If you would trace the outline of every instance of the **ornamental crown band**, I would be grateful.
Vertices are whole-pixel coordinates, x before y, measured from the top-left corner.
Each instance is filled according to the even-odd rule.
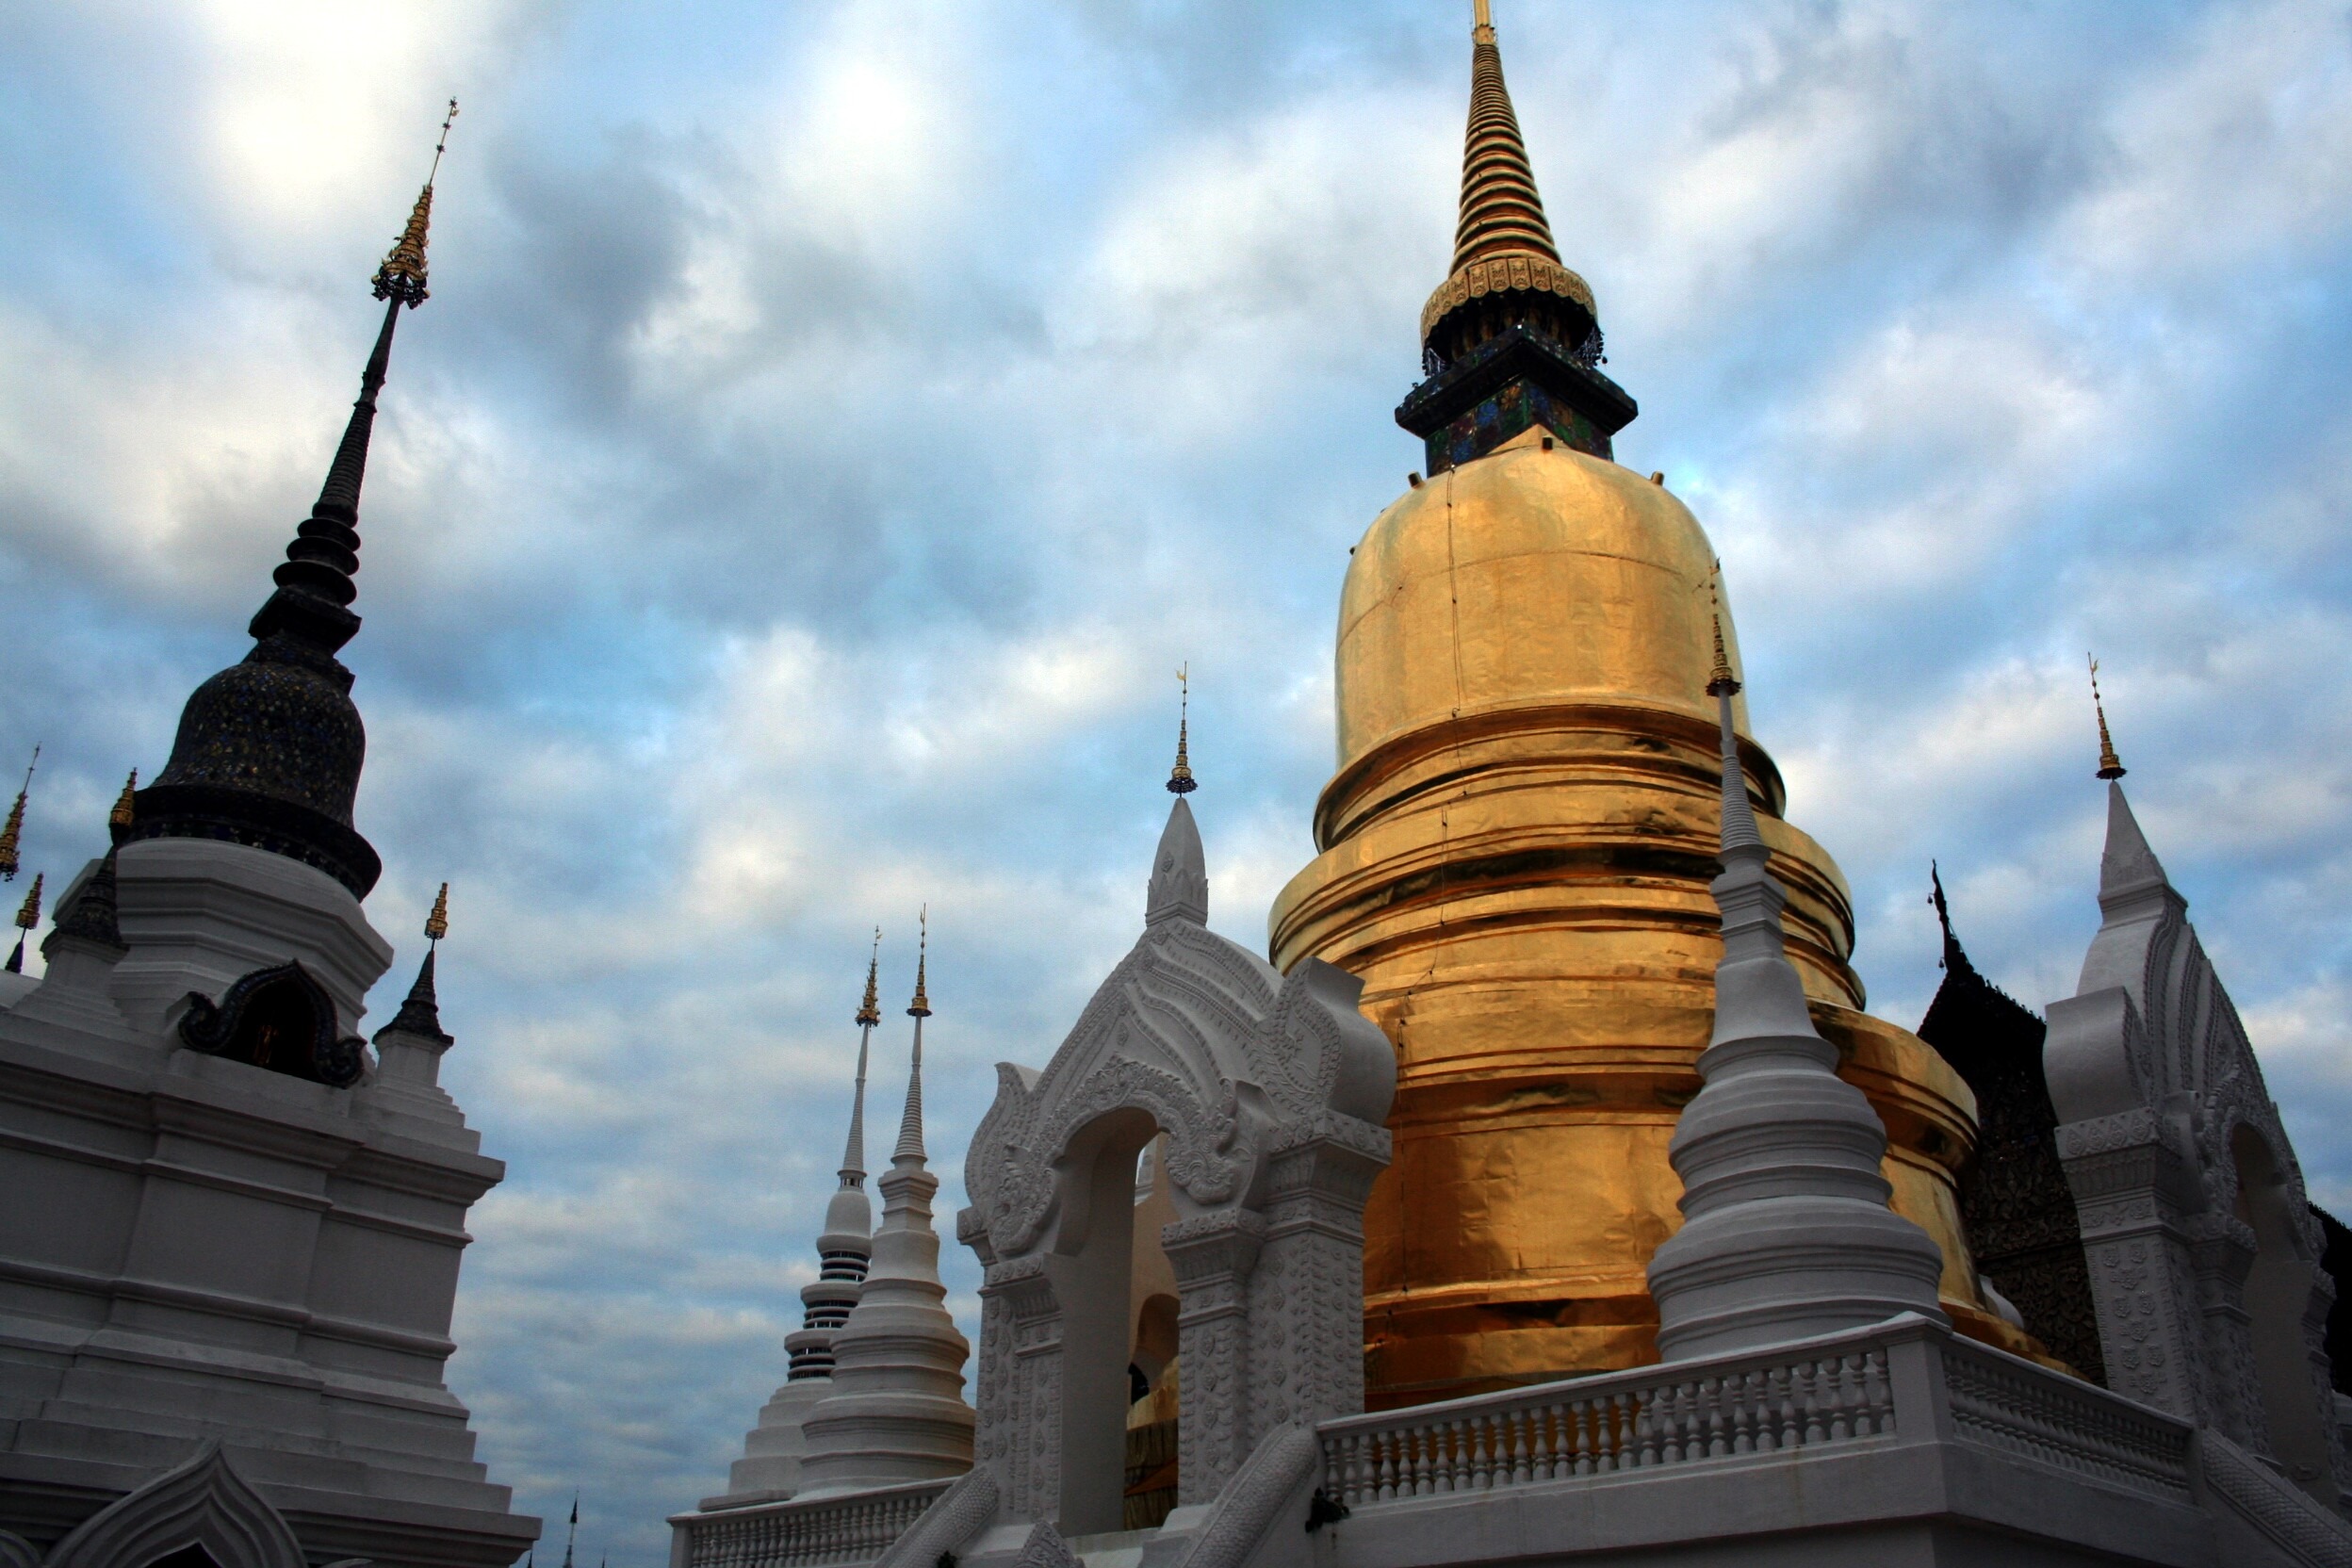
[[[1474,261],[1453,272],[1430,296],[1421,314],[1420,328],[1425,340],[1446,313],[1486,294],[1516,290],[1546,292],[1569,299],[1597,318],[1597,309],[1590,287],[1576,272],[1532,252],[1511,252]]]

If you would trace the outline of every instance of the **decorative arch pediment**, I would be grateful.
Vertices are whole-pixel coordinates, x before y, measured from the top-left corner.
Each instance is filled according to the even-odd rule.
[[[208,1441],[188,1461],[112,1503],[74,1530],[52,1551],[44,1568],[144,1568],[193,1548],[202,1549],[219,1568],[305,1568],[305,1556],[292,1530],[270,1503],[239,1475],[220,1442]]]
[[[1101,1206],[1134,1189],[1133,1155],[1152,1133],[1176,1215],[1154,1237],[1178,1291],[1180,1503],[1211,1497],[1271,1424],[1362,1408],[1362,1339],[1357,1315],[1331,1306],[1362,1298],[1362,1204],[1391,1152],[1385,1119],[1395,1087],[1394,1048],[1358,1008],[1361,981],[1315,958],[1283,976],[1251,952],[1205,929],[1206,882],[1197,828],[1180,797],[1159,846],[1142,935],[1097,990],[1042,1070],[1000,1064],[997,1098],[975,1131],[964,1170],[972,1200],[956,1229],[986,1265],[979,1376],[980,1455],[998,1467],[1019,1515],[1116,1527],[1133,1304],[1129,1259],[1136,1233],[1101,1225]]]
[[[184,1044],[200,1053],[226,1057],[334,1087],[351,1087],[366,1070],[365,1042],[357,1036],[341,1034],[338,1009],[329,992],[300,962],[290,962],[251,972],[234,982],[217,1003],[199,992],[188,991],[177,1030]]]

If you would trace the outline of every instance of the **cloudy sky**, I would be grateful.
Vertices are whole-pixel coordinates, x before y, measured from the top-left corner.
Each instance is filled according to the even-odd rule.
[[[1346,551],[1421,456],[1389,414],[1414,377],[1416,310],[1447,260],[1467,77],[1467,7],[1446,0],[958,0],[676,6],[482,0],[382,5],[0,5],[0,762],[45,744],[27,851],[55,878],[90,854],[124,770],[160,766],[186,692],[247,646],[240,629],[322,473],[376,318],[365,282],[408,210],[446,96],[464,102],[436,200],[432,302],[403,323],[366,494],[356,690],[373,742],[359,819],[387,862],[369,910],[412,971],[433,887],[453,884],[442,977],[450,1086],[510,1175],[475,1211],[450,1370],[495,1476],[555,1526],[579,1485],[584,1549],[648,1568],[665,1559],[663,1515],[714,1491],[783,1361],[842,1128],[866,933],[880,923],[890,992],[908,988],[917,905],[932,908],[931,1138],[953,1213],[962,1148],[1005,1056],[1040,1064],[1137,925],[1173,721],[1173,667],[1188,659],[1217,925],[1259,946],[1270,895],[1310,855],[1309,808],[1331,761],[1330,637]],[[2352,18],[2344,0],[1954,6],[1923,0],[1497,0],[1509,74],[1562,251],[1597,290],[1614,373],[1643,405],[1619,456],[1666,475],[1711,530],[1740,604],[1757,733],[1789,776],[1792,811],[1852,876],[1874,1007],[1914,1024],[1937,981],[1925,871],[1939,857],[1970,952],[2027,1003],[2067,993],[2090,931],[2100,806],[2082,659],[2098,650],[2136,804],[2245,1011],[2321,1200],[2350,1204],[2352,812]],[[906,1037],[894,1013],[876,1069],[876,1119],[895,1117]],[[970,1320],[975,1270],[950,1246],[952,1303]]]

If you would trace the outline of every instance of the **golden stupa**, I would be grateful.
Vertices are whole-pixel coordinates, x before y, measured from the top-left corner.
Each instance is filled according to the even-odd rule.
[[[1657,1360],[1645,1265],[1680,1220],[1668,1145],[1711,1026],[1720,769],[1710,678],[1710,615],[1723,595],[1704,530],[1668,489],[1612,462],[1609,437],[1636,409],[1601,371],[1592,292],[1559,261],[1508,96],[1492,25],[1479,0],[1457,253],[1422,319],[1429,376],[1397,414],[1427,443],[1429,471],[1371,524],[1346,575],[1336,645],[1338,765],[1315,809],[1316,858],[1278,896],[1269,923],[1278,966],[1315,955],[1364,978],[1364,1007],[1397,1049],[1394,1159],[1364,1217],[1367,1396],[1375,1409]],[[1783,818],[1784,790],[1773,762],[1747,734],[1744,705],[1737,719],[1753,800],[1788,902],[1789,946],[1824,1033],[1887,1124],[1893,1203],[1943,1247],[1943,1303],[1964,1331],[2031,1354],[2039,1348],[1987,1308],[1961,1227],[1953,1178],[1976,1134],[1971,1091],[1912,1033],[1863,1013],[1850,890],[1828,853]]]

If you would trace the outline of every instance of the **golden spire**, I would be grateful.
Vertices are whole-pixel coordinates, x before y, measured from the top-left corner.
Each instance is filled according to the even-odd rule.
[[[373,290],[378,299],[396,299],[413,308],[428,297],[426,252],[434,180],[451,124],[459,110],[455,98],[449,101],[431,170],[404,230],[373,278]]]
[[[423,933],[430,942],[435,942],[447,936],[449,927],[448,917],[448,900],[449,885],[445,880],[440,886],[436,898],[424,924]]]
[[[135,767],[130,772],[123,787],[110,811],[108,820],[110,829],[127,829],[135,821],[135,799],[138,782],[138,771]]]
[[[1580,276],[1562,266],[1544,208],[1503,74],[1496,36],[1486,0],[1476,0],[1472,91],[1466,128],[1456,247],[1448,276],[1426,303],[1420,323],[1425,346],[1434,347],[1435,328],[1446,318],[1484,296],[1524,291],[1559,297],[1580,309],[1582,323],[1561,322],[1555,330],[1578,335],[1590,329],[1596,313],[1590,287]]]
[[[1706,690],[1709,695],[1726,696],[1738,694],[1742,689],[1729,663],[1721,618],[1720,600],[1714,581],[1710,579],[1709,591],[1712,631],[1713,662]],[[1714,563],[1714,575],[1720,576],[1720,561]]]
[[[921,1019],[930,1016],[932,1010],[928,1003],[926,990],[927,941],[927,903],[919,913],[919,954],[918,975],[912,1001],[906,1010],[909,1015]]]
[[[1177,672],[1180,684],[1180,734],[1174,763],[1166,787],[1168,792],[1182,795],[1197,789],[1198,785],[1188,762],[1188,662]]]
[[[6,960],[5,968],[8,972],[22,973],[26,936],[39,925],[43,879],[42,874],[38,874],[15,918],[15,923],[20,930],[20,936],[9,957]]]
[[[2099,767],[2094,776],[2099,779],[2112,781],[2124,776],[2127,771],[2121,763],[2113,743],[2103,710],[2103,701],[2098,682],[2099,663],[2095,657],[2087,655],[2100,744]]]
[[[1501,252],[1532,252],[1557,264],[1560,258],[1532,174],[1531,166],[1503,75],[1498,48],[1486,0],[1477,0],[1474,32],[1473,90],[1466,136],[1456,248],[1452,270],[1458,272],[1474,262]]]
[[[6,819],[5,825],[0,825],[0,881],[12,880],[20,869],[20,843],[30,782],[41,748],[36,743],[24,778]]]
[[[853,1021],[862,1026],[872,1026],[879,1023],[881,1017],[878,1004],[878,948],[881,933],[878,925],[874,930],[867,981],[862,1003]]]

